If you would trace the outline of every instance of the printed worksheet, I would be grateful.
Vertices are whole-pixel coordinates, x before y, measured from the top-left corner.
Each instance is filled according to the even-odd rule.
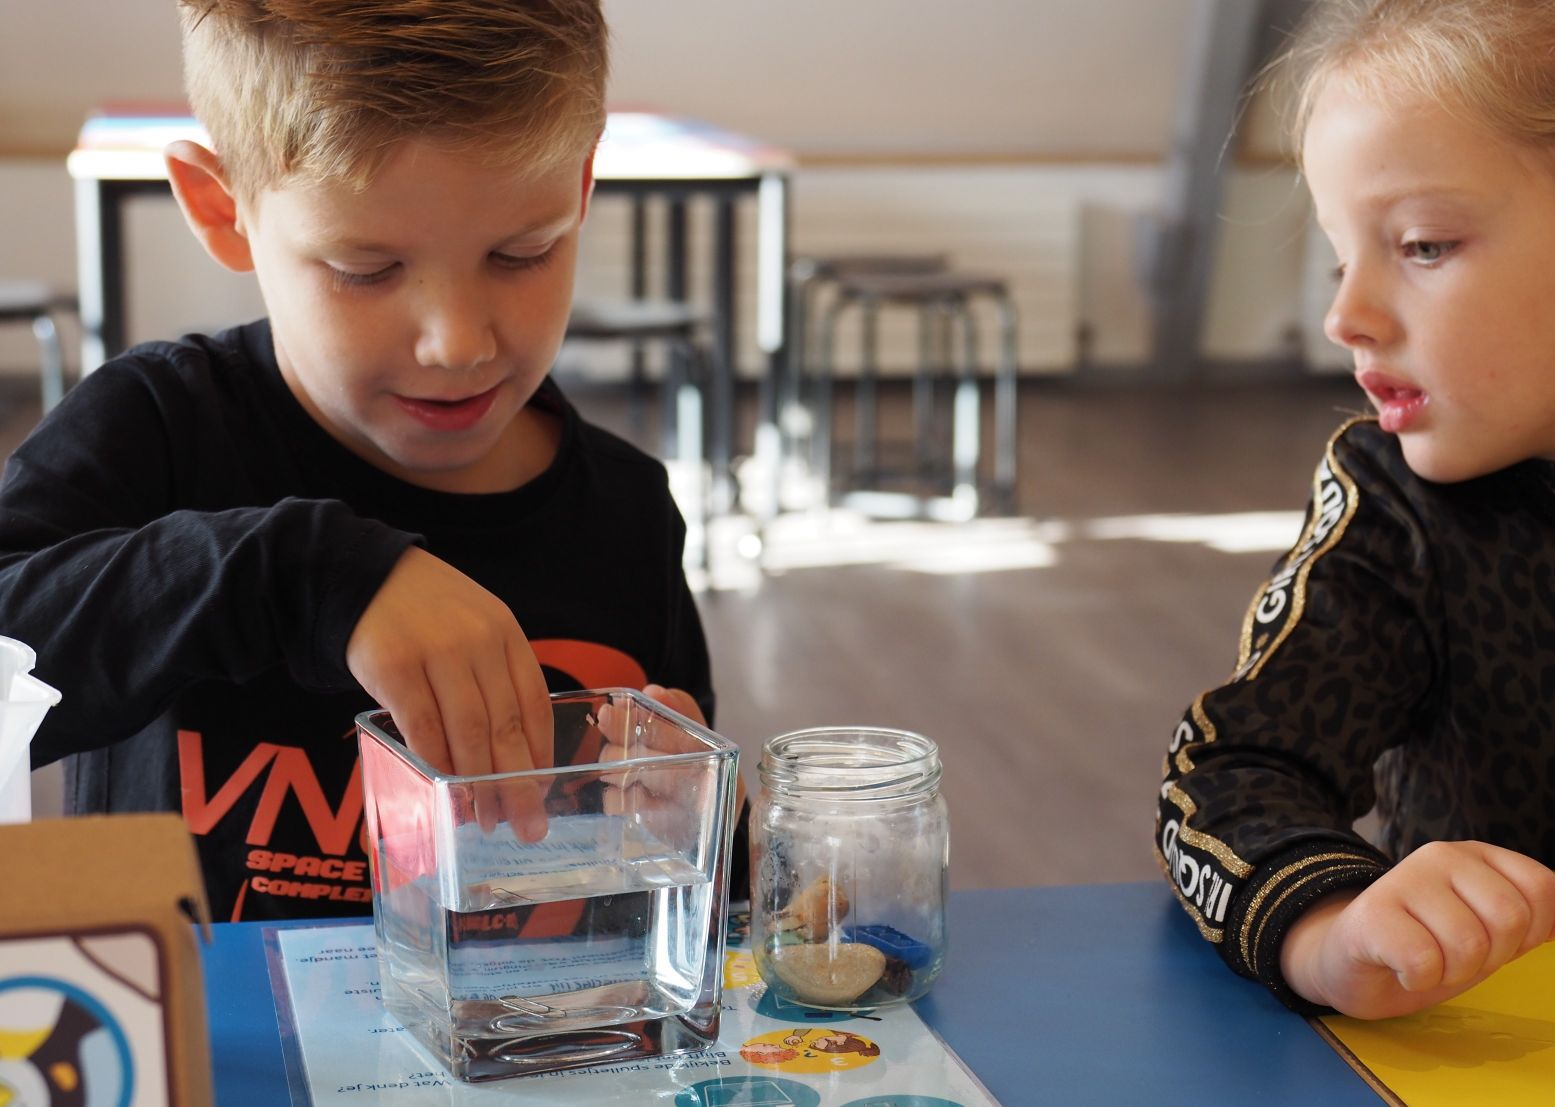
[[[736,915],[724,957],[724,989],[720,1039],[713,1049],[685,1057],[659,1058],[470,1085],[455,1080],[383,1009],[373,929],[367,924],[266,931],[294,1107],[334,1107],[387,1101],[407,1107],[481,1107],[488,1104],[544,1104],[559,1107],[602,1107],[626,1103],[672,1107],[998,1107],[994,1099],[908,1005],[850,1015],[777,1004],[759,978]]]

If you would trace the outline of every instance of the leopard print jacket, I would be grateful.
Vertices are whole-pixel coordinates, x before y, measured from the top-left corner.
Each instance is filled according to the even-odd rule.
[[[1236,971],[1264,983],[1293,1009],[1316,1010],[1289,991],[1278,971],[1279,946],[1291,922],[1318,897],[1340,888],[1366,886],[1411,849],[1436,839],[1480,839],[1555,863],[1555,464],[1534,460],[1457,485],[1432,484],[1410,472],[1395,437],[1367,418],[1340,427],[1318,466],[1302,535],[1255,595],[1244,622],[1236,668],[1224,684],[1197,697],[1176,727],[1164,766],[1155,841],[1157,858],[1192,920]],[[1383,833],[1373,846],[1351,828],[1375,803]]]

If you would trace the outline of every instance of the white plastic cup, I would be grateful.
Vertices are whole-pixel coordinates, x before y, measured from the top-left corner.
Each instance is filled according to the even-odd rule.
[[[0,637],[0,689],[5,691],[4,699],[0,699],[0,824],[29,822],[31,817],[31,790],[29,752],[30,742],[47,711],[61,700],[60,692],[29,675],[37,657],[31,647],[14,639]]]

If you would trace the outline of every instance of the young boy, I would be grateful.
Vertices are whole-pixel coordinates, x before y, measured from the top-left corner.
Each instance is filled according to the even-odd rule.
[[[1155,840],[1159,858],[1191,916],[1234,969],[1263,982],[1292,1007],[1379,1018],[1412,1012],[1460,993],[1555,932],[1555,698],[1555,276],[1555,7],[1546,0],[1370,0],[1326,5],[1302,46],[1302,162],[1318,218],[1341,262],[1326,333],[1353,353],[1357,378],[1379,414],[1341,427],[1319,465],[1305,531],[1248,609],[1236,672],[1191,705],[1169,747]],[[1375,801],[1382,827],[1379,849],[1352,829]]]
[[[439,768],[468,775],[552,764],[549,688],[639,686],[692,716],[712,714],[709,662],[699,618],[680,567],[684,530],[659,463],[582,420],[547,376],[566,327],[580,229],[590,200],[592,151],[603,127],[607,34],[597,0],[449,0],[434,7],[406,0],[365,5],[273,0],[182,0],[187,89],[212,146],[179,141],[167,151],[172,186],[193,233],[222,266],[255,273],[270,317],[223,333],[137,347],[88,376],[8,461],[0,491],[0,627],[38,649],[38,674],[65,694],[32,744],[34,766],[66,757],[69,811],[180,810],[196,837],[214,915],[227,920],[364,913],[371,904],[353,716],[377,703],[389,708],[410,746]],[[544,813],[519,803],[504,813],[527,838],[544,834]]]

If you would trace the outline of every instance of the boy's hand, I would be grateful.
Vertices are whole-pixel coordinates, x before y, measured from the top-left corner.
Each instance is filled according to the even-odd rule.
[[[628,779],[611,781],[604,792],[604,807],[607,814],[644,813],[652,811],[682,812],[684,799],[674,793],[677,786],[684,783],[684,774],[674,770],[656,772],[640,771]],[[601,761],[610,762],[656,754],[675,754],[701,751],[704,747],[681,732],[649,729],[646,733],[628,738],[624,733],[624,716],[617,720],[608,709],[602,711],[600,723],[604,739]],[[705,727],[706,721],[695,699],[686,691],[650,684],[642,689],[648,697]],[[745,799],[744,784],[737,774],[735,808],[738,813]]]
[[[650,684],[644,687],[644,693],[656,701],[704,726],[707,724],[698,704],[690,694],[680,689],[671,689],[655,684]],[[736,816],[742,810],[746,797],[746,790],[743,778],[737,772],[735,806]]]
[[[1479,842],[1434,842],[1417,849],[1365,891],[1336,893],[1317,902],[1292,925],[1281,949],[1280,969],[1296,994],[1359,1018],[1384,1018],[1415,1012],[1465,991],[1508,962],[1555,936],[1555,873],[1530,857]]]
[[[686,690],[674,689],[655,684],[647,684],[643,690],[644,694],[655,701],[691,719],[700,725],[706,727],[707,723],[696,700]]]
[[[441,772],[469,776],[553,766],[553,726],[549,695],[539,664],[508,606],[459,571],[420,548],[412,547],[400,558],[360,618],[347,645],[346,664],[363,688],[390,712],[408,747]],[[489,832],[502,813],[525,840],[539,840],[547,833],[542,794],[532,783],[504,785],[499,796],[477,797],[477,817]]]

